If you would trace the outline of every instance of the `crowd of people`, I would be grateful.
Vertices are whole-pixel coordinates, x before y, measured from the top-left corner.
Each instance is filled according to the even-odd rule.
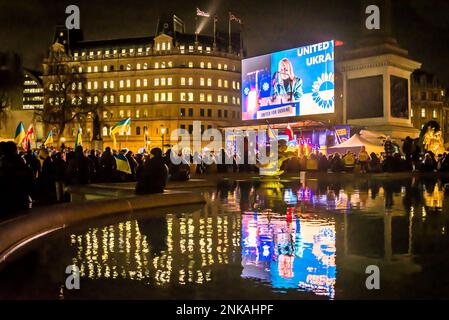
[[[172,150],[167,150],[164,154],[160,148],[153,148],[150,153],[135,153],[126,149],[116,151],[107,146],[104,151],[84,150],[81,145],[73,149],[62,146],[58,149],[44,147],[26,152],[18,150],[15,142],[0,142],[0,197],[7,212],[19,211],[30,207],[34,204],[46,204],[58,202],[70,201],[70,197],[65,193],[65,186],[95,183],[108,183],[136,181],[136,194],[162,193],[168,180],[187,181],[190,177],[191,171],[198,175],[216,173],[259,172],[259,165],[249,164],[247,148],[241,158],[237,155],[230,155],[223,149],[216,153],[212,152],[205,154],[178,154],[181,163],[174,164],[170,156]],[[304,155],[289,157],[281,165],[281,171],[295,173],[302,171],[343,172],[390,172],[415,171],[432,172],[436,171],[449,172],[449,157],[447,153],[435,155],[431,152],[422,153],[420,148],[412,141],[405,141],[401,153],[387,144],[385,146],[385,152],[381,154],[368,153],[363,146],[358,153],[349,151],[342,154],[335,153],[328,156],[318,152],[312,152],[308,156]],[[120,167],[118,158],[125,160],[126,168]]]

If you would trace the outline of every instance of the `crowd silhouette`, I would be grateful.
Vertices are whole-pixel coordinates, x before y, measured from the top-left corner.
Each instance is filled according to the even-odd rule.
[[[126,149],[116,151],[107,146],[104,151],[84,150],[81,145],[73,149],[62,145],[59,149],[43,147],[25,152],[18,150],[15,142],[0,142],[0,198],[3,204],[4,212],[12,213],[24,210],[33,206],[70,201],[70,197],[65,191],[65,186],[101,183],[136,182],[136,194],[162,193],[168,181],[188,181],[192,171],[197,175],[249,172],[259,173],[258,164],[248,164],[248,148],[244,148],[243,155],[229,154],[227,150],[222,149],[217,152],[187,154],[179,153],[180,163],[176,164],[170,158],[172,150],[167,150],[164,154],[160,148],[154,148],[148,153],[134,153]],[[280,169],[287,173],[297,173],[301,171],[374,173],[381,172],[403,172],[408,171],[433,172],[437,171],[449,172],[449,157],[447,153],[435,155],[431,152],[423,153],[413,139],[406,139],[402,148],[402,154],[395,148],[385,145],[385,152],[381,154],[368,153],[363,146],[357,154],[350,151],[342,154],[335,153],[328,156],[318,152],[291,157],[283,162]],[[129,169],[125,171],[117,167],[117,158],[120,154],[126,159]]]

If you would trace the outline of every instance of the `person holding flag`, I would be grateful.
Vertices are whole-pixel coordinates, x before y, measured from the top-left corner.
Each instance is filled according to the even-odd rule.
[[[77,133],[75,141],[75,150],[78,146],[82,146],[82,132],[80,127],[78,127]]]
[[[43,144],[46,148],[49,144],[50,145],[54,143],[52,132],[52,131],[51,129],[47,136]]]
[[[111,128],[111,136],[113,140],[114,146],[115,149],[116,147],[116,140],[115,136],[117,133],[121,133],[123,134],[129,130],[130,128],[130,124],[131,118],[127,118],[119,122]]]
[[[114,156],[116,163],[116,170],[124,173],[128,175],[131,175],[132,173],[131,168],[129,164],[128,160],[125,155],[127,151],[127,149],[123,149],[116,155],[114,155]],[[126,180],[127,176],[125,175],[121,177],[122,182],[123,181]]]
[[[14,142],[19,146],[21,145],[26,135],[23,123],[20,121],[16,129],[15,133]]]
[[[30,125],[27,132],[25,137],[23,140],[22,145],[23,143],[23,148],[26,152],[29,150],[31,150],[31,140],[33,136],[34,132],[34,129],[32,124],[30,124]]]

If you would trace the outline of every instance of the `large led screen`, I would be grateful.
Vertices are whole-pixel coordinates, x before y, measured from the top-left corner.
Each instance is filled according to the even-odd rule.
[[[325,42],[246,59],[242,63],[242,120],[263,119],[331,113],[334,113],[334,41]]]

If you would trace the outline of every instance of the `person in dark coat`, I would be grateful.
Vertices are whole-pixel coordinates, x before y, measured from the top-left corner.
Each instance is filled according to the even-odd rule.
[[[66,164],[65,160],[62,158],[62,154],[59,152],[57,152],[52,156],[53,160],[54,175],[56,194],[56,200],[59,201],[63,201],[64,199],[64,190],[66,182],[65,175],[67,167]]]
[[[112,182],[114,179],[116,172],[116,162],[111,151],[110,147],[106,147],[106,148],[102,155],[100,159],[100,167],[102,179],[102,181],[107,182]]]
[[[98,182],[99,180],[100,167],[99,158],[98,158],[95,150],[91,150],[88,156],[89,163],[90,181],[93,182]]]
[[[67,171],[68,183],[77,185],[80,184],[88,184],[90,175],[89,168],[89,162],[88,158],[84,155],[83,151],[82,146],[77,146],[73,155],[73,158],[68,162]]]
[[[31,168],[27,165],[22,157],[18,153],[16,143],[9,141],[11,142],[0,142],[0,201],[2,208],[0,216],[0,220],[6,219],[10,217],[16,212],[30,208],[32,201],[31,194],[34,187],[35,179]]]
[[[163,193],[167,181],[168,175],[168,169],[166,165],[162,156],[162,150],[159,148],[153,148],[150,153],[152,157],[145,162],[136,185],[136,194],[142,194]]]

